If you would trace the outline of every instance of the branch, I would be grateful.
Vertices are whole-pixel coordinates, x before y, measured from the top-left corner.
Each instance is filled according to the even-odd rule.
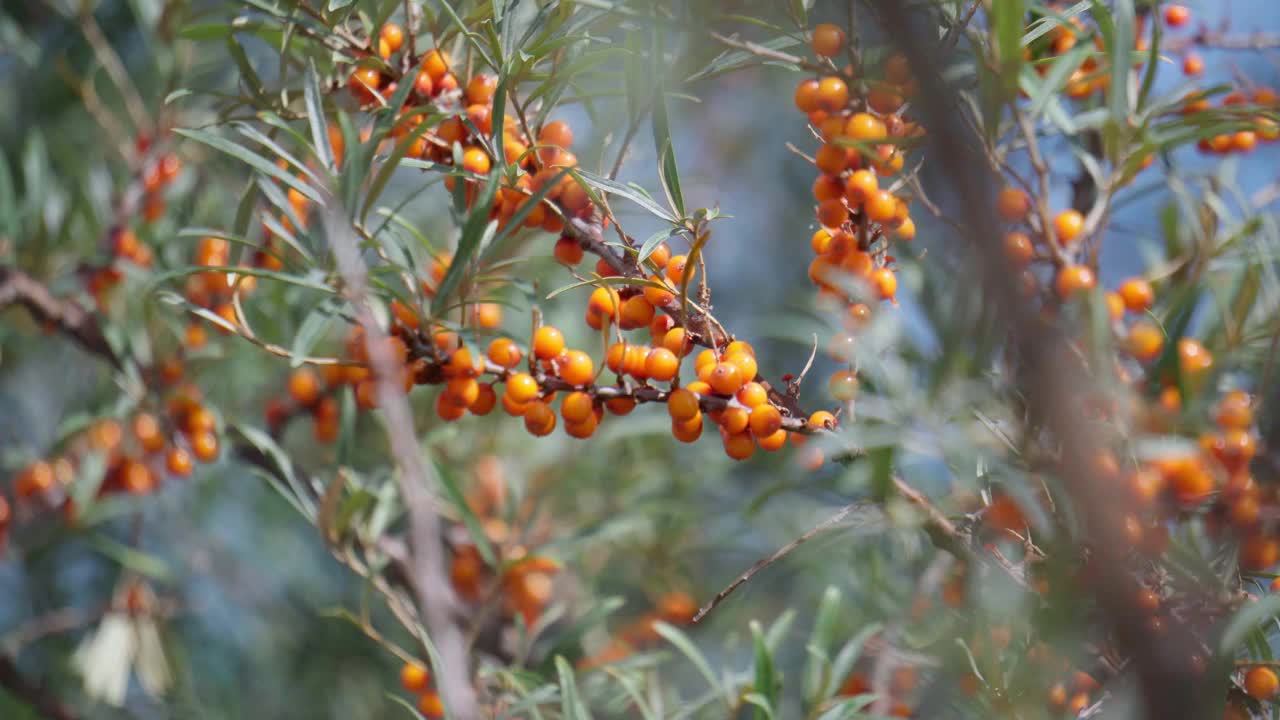
[[[440,484],[434,472],[423,462],[414,431],[413,417],[403,388],[397,380],[401,375],[386,335],[377,322],[367,298],[367,272],[349,220],[332,203],[325,217],[326,232],[344,282],[344,291],[363,330],[380,406],[383,410],[392,454],[399,468],[397,478],[409,517],[411,581],[428,635],[440,655],[435,668],[440,692],[451,717],[461,720],[478,720],[481,716],[464,637],[457,619],[459,605],[447,572],[440,520],[433,509],[429,488]]]
[[[118,370],[123,370],[123,362],[111,347],[101,329],[95,316],[73,300],[55,297],[43,284],[16,268],[0,266],[0,309],[15,304],[25,307],[38,322],[53,325],[74,340],[89,352],[102,357]]]

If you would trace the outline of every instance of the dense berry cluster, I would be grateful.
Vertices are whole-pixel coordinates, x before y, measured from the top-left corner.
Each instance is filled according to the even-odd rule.
[[[220,453],[219,422],[213,410],[202,402],[200,391],[195,385],[181,381],[183,368],[180,360],[173,358],[160,363],[152,372],[154,388],[166,388],[163,401],[156,399],[163,412],[140,408],[124,421],[114,418],[99,419],[67,440],[58,455],[30,462],[15,475],[13,490],[17,502],[18,520],[34,518],[42,510],[60,508],[69,520],[75,520],[77,509],[72,498],[73,486],[85,482],[97,482],[97,497],[118,493],[145,495],[157,490],[166,478],[184,478],[192,474],[196,462],[214,462]],[[103,469],[100,479],[85,476],[87,456],[101,458]],[[0,536],[4,533],[10,517],[9,505],[0,496]]]

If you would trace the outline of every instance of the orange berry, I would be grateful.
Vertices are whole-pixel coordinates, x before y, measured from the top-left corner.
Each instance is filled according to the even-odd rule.
[[[862,141],[876,141],[885,139],[887,135],[887,130],[884,123],[874,116],[868,113],[856,113],[847,120],[844,133],[852,139]]]
[[[690,418],[682,421],[673,419],[672,426],[673,436],[681,442],[688,443],[696,442],[701,435],[703,427],[703,415],[699,410]]]
[[[750,433],[741,433],[733,435],[726,435],[723,440],[725,452],[730,457],[736,460],[744,460],[749,458],[754,454],[755,448],[755,444]]]
[[[838,228],[848,221],[849,215],[849,211],[842,199],[831,199],[822,202],[818,205],[816,216],[819,223],[825,227],[832,228]]]
[[[808,421],[808,426],[814,430],[834,428],[837,425],[835,416],[831,413],[826,411],[816,411],[810,417]]]
[[[533,341],[533,353],[538,359],[547,360],[558,356],[565,349],[565,340],[562,333],[556,328],[552,326],[540,326],[534,334]]]
[[[140,413],[133,418],[132,425],[132,432],[142,448],[147,452],[157,452],[165,446],[165,439],[161,425],[155,416],[148,413]]]
[[[833,143],[825,143],[815,152],[815,166],[822,172],[830,176],[837,176],[847,168],[847,151],[844,146]]]
[[[1164,344],[1164,333],[1155,324],[1145,321],[1134,322],[1130,329],[1125,344],[1128,351],[1136,359],[1143,362],[1147,362],[1156,358],[1162,351]]]
[[[879,185],[875,174],[868,170],[857,170],[851,174],[846,185],[845,195],[850,204],[860,204],[865,202],[879,191]]]
[[[1280,680],[1274,671],[1266,667],[1254,667],[1247,672],[1244,679],[1244,686],[1247,693],[1252,697],[1258,700],[1268,700],[1274,697],[1280,689]]]
[[[765,403],[756,406],[750,410],[749,424],[752,434],[759,438],[771,436],[782,428],[782,417],[780,411],[771,404]]]
[[[489,344],[488,358],[496,365],[501,365],[505,368],[515,368],[524,356],[516,342],[506,337],[495,337]]]
[[[561,263],[572,267],[581,262],[584,256],[585,252],[577,240],[567,236],[562,236],[556,242],[554,246],[554,256]]]
[[[385,43],[390,52],[388,54],[399,51],[403,43],[404,35],[403,29],[399,25],[392,23],[383,26],[380,33],[380,40]]]
[[[577,350],[567,350],[561,357],[559,372],[560,378],[571,385],[580,386],[590,383],[594,377],[595,370],[593,360],[587,353]]]
[[[700,413],[698,397],[687,388],[680,388],[671,392],[668,398],[668,412],[672,419],[678,422],[688,421]]]
[[[1189,22],[1191,13],[1187,7],[1177,4],[1166,6],[1163,13],[1165,23],[1171,27],[1181,27],[1185,25]]]
[[[758,365],[753,354],[742,351],[727,352],[724,357],[724,361],[733,365],[737,366],[740,371],[742,379],[744,383],[754,379],[758,373]]]
[[[827,23],[816,25],[813,31],[810,41],[811,48],[819,57],[833,57],[843,48],[845,41],[845,33],[840,27]]]
[[[191,449],[197,460],[207,463],[212,462],[217,459],[219,448],[219,443],[216,434],[211,431],[203,431],[193,434],[190,438]]]
[[[627,397],[609,399],[605,403],[605,408],[611,413],[615,415],[622,416],[629,414],[636,406],[636,400]]]
[[[556,415],[547,402],[536,400],[529,403],[524,414],[524,423],[527,431],[536,436],[544,436],[549,434],[554,430],[556,423]]]
[[[1084,228],[1084,218],[1081,213],[1073,209],[1061,211],[1054,219],[1054,229],[1056,237],[1063,245],[1070,245],[1078,239]]]
[[[817,89],[817,108],[831,112],[836,112],[842,109],[847,105],[849,98],[849,89],[844,80],[835,76],[829,76],[820,80]]]
[[[1021,232],[1011,232],[1005,236],[1004,248],[1007,258],[1017,267],[1024,267],[1030,264],[1034,257],[1034,248],[1028,235]]]
[[[375,98],[376,92],[381,86],[381,74],[374,68],[358,68],[349,76],[348,87],[354,96],[363,103],[372,102]]]
[[[489,105],[493,100],[497,88],[498,80],[495,76],[483,73],[478,73],[472,77],[465,90],[466,99],[468,104]]]
[[[621,303],[618,292],[611,287],[597,287],[592,292],[589,298],[587,307],[589,311],[610,318],[615,316]]]
[[[688,257],[684,255],[678,255],[669,259],[665,267],[665,275],[668,281],[678,288],[684,283],[684,276],[688,262]],[[688,271],[688,282],[692,284],[696,275],[696,268],[690,267]]]
[[[1010,187],[1005,187],[998,192],[996,203],[997,211],[1001,219],[1010,222],[1018,222],[1024,220],[1031,208],[1031,200],[1027,193],[1021,189]]]
[[[734,395],[744,384],[742,372],[737,365],[727,362],[721,362],[714,367],[707,381],[716,393],[723,395]]]
[[[179,477],[187,477],[193,472],[193,461],[191,456],[185,449],[178,447],[172,447],[167,452],[165,458],[165,467],[167,472],[172,475]]]
[[[568,149],[571,145],[573,140],[573,133],[571,128],[565,121],[553,121],[544,125],[539,134],[538,140],[539,144],[554,146],[564,149]]]
[[[655,317],[655,309],[641,293],[633,296],[622,302],[620,325],[623,329],[635,329],[643,327],[648,327]]]
[[[490,413],[497,403],[497,396],[492,383],[478,384],[478,392],[476,398],[469,404],[467,409],[473,414],[479,416],[484,416]]]
[[[670,381],[678,372],[679,361],[675,353],[664,347],[657,347],[648,352],[645,362],[645,372],[651,379],[662,382]]]
[[[448,380],[443,395],[447,402],[464,409],[469,407],[478,400],[480,391],[480,384],[473,377],[459,377]]]
[[[879,268],[872,275],[871,280],[881,299],[887,299],[892,300],[896,296],[897,284],[897,277],[891,269],[887,268]]]
[[[885,223],[892,221],[895,217],[897,212],[897,199],[887,191],[879,190],[869,194],[863,204],[863,209],[868,219],[874,222]]]
[[[835,399],[846,403],[852,401],[857,394],[859,387],[859,382],[855,373],[844,369],[833,374],[828,383],[828,391]]]
[[[424,717],[432,719],[444,717],[444,705],[439,695],[434,691],[427,691],[419,696],[417,706],[418,710]]]
[[[818,80],[813,78],[808,78],[800,82],[797,87],[794,96],[794,104],[800,111],[807,114],[820,109],[819,92],[820,84]]]
[[[488,174],[491,167],[491,162],[487,153],[482,149],[478,147],[471,147],[464,149],[462,165],[463,169],[471,173],[482,175]]]
[[[1253,412],[1249,396],[1241,390],[1234,390],[1227,393],[1218,404],[1215,416],[1216,423],[1223,429],[1247,430],[1253,424]]]
[[[692,351],[693,343],[685,329],[681,327],[672,327],[663,337],[661,345],[678,356],[682,357]]]
[[[449,58],[442,50],[436,49],[432,49],[424,55],[420,66],[428,73],[433,82],[439,84],[442,79],[449,73]]]
[[[505,396],[510,397],[513,402],[523,404],[530,402],[538,397],[540,389],[535,379],[527,373],[515,373],[507,378]]]
[[[728,433],[733,434],[744,432],[748,428],[750,415],[749,411],[743,408],[735,406],[730,406],[721,413],[719,422],[724,431]]]
[[[1189,53],[1183,57],[1182,68],[1184,75],[1191,77],[1200,75],[1204,70],[1204,60],[1198,53]]]
[[[401,668],[400,675],[401,686],[407,691],[413,693],[420,693],[426,691],[429,685],[431,676],[426,667],[417,663],[407,663]]]
[[[581,391],[574,391],[565,396],[561,405],[561,414],[567,423],[581,423],[594,416],[594,401],[590,395]]]
[[[1060,270],[1055,280],[1055,289],[1060,298],[1068,299],[1083,291],[1091,290],[1096,284],[1094,273],[1090,268],[1082,265],[1068,265]]]
[[[1183,337],[1179,340],[1177,346],[1179,358],[1179,366],[1182,374],[1194,378],[1213,366],[1213,355],[1200,343],[1196,339]]]
[[[763,385],[753,381],[744,384],[738,391],[735,396],[740,403],[749,409],[752,409],[765,403],[768,401],[768,394]]]
[[[298,404],[309,407],[317,401],[319,396],[319,380],[314,372],[309,368],[304,367],[296,369],[289,377],[287,386],[289,394]]]

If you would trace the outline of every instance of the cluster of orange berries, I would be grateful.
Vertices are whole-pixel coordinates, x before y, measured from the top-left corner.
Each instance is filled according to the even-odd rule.
[[[495,571],[488,566],[478,548],[469,536],[460,536],[452,544],[451,582],[459,596],[468,602],[483,602],[488,588],[500,592],[506,617],[520,617],[526,628],[533,627],[552,599],[554,578],[561,570],[560,564],[548,557],[531,553],[527,545],[546,535],[543,528],[529,527],[520,533],[513,533],[505,519],[508,499],[503,465],[498,458],[486,455],[478,459],[473,468],[473,483],[468,489],[466,500],[468,506],[480,522],[486,538],[496,551],[496,568],[500,569],[500,576],[495,577]]]
[[[465,173],[467,202],[473,202],[478,184],[476,176],[488,175],[493,165],[498,139],[492,124],[493,104],[498,78],[486,73],[476,73],[462,85],[446,52],[437,48],[425,51],[415,64],[413,91],[402,109],[406,116],[393,129],[392,136],[400,139],[417,132],[406,153],[408,157],[426,159],[445,165],[458,165]],[[545,122],[535,135],[512,115],[505,115],[502,129],[502,155],[517,171],[504,179],[491,213],[503,228],[524,208],[523,226],[559,233],[567,216],[590,218],[594,209],[586,189],[561,171],[577,166],[577,158],[569,149],[573,140],[573,129],[564,121]],[[349,76],[348,89],[363,106],[394,95],[400,82],[409,82],[409,78],[392,79],[374,67],[359,67]],[[386,25],[378,39],[379,53],[387,60],[402,49],[404,32],[398,25]],[[414,110],[424,104],[449,116],[429,130],[419,131],[425,115]],[[557,205],[561,212],[549,211],[546,202],[527,207],[531,195],[550,185],[544,199]],[[458,178],[450,174],[445,181],[452,191]],[[460,148],[460,160],[453,155],[455,145]]]
[[[1248,91],[1236,90],[1222,97],[1220,106],[1241,113],[1241,120],[1253,126],[1200,139],[1196,147],[1203,153],[1218,155],[1252,152],[1260,142],[1273,143],[1280,139],[1280,124],[1271,118],[1261,114],[1251,115],[1265,111],[1273,112],[1280,107],[1280,95],[1274,89],[1262,87]],[[1211,110],[1210,98],[1199,96],[1188,101],[1181,110],[1187,115]]]
[[[249,294],[256,288],[256,276],[224,271],[204,271],[188,274],[184,288],[185,296],[192,304],[210,310],[231,326],[239,325],[233,301],[235,293]],[[231,243],[225,239],[211,236],[202,238],[198,243],[193,259],[193,265],[207,267],[230,267]],[[189,349],[196,349],[206,345],[208,338],[204,324],[193,322],[187,326],[184,344]],[[218,331],[225,334],[231,331],[219,325]]]
[[[217,419],[212,411],[200,402],[198,389],[191,385],[180,385],[170,394],[164,416],[145,411],[136,412],[126,424],[114,418],[97,420],[71,441],[68,450],[55,457],[32,462],[16,474],[12,491],[20,505],[28,504],[33,508],[62,508],[69,519],[75,517],[76,510],[68,489],[75,481],[85,453],[99,453],[105,457],[105,474],[98,490],[99,496],[115,493],[142,495],[154,492],[165,477],[185,478],[193,472],[195,462],[213,462],[219,455]],[[164,370],[161,376],[171,378],[172,370]],[[7,504],[0,518],[7,518]]]
[[[425,718],[444,718],[444,708],[443,703],[438,693],[433,686],[431,672],[424,664],[417,662],[410,662],[403,665],[400,672],[400,684],[406,691],[415,695],[417,699],[416,708]]]
[[[815,257],[809,267],[809,278],[819,289],[819,299],[843,307],[846,333],[853,333],[870,318],[871,309],[863,297],[895,301],[898,283],[889,249],[894,241],[911,241],[917,232],[906,200],[881,183],[902,171],[906,143],[924,135],[923,128],[901,116],[907,99],[917,91],[905,57],[894,53],[863,77],[856,77],[852,64],[838,71],[834,58],[846,49],[845,31],[832,23],[815,26],[810,43],[822,69],[817,78],[804,79],[796,89],[794,101],[822,142],[813,159],[819,173],[812,186],[820,228],[809,239]],[[828,380],[830,394],[843,403],[851,402],[859,385],[852,370],[840,370]],[[845,333],[832,340],[830,354],[838,361],[852,363],[853,336]]]
[[[673,591],[662,595],[652,610],[629,622],[612,634],[610,642],[598,653],[581,659],[578,663],[579,669],[588,669],[616,663],[638,651],[659,644],[661,637],[654,626],[659,622],[680,626],[690,624],[698,609],[692,597],[685,592]]]
[[[164,195],[165,189],[177,179],[183,169],[181,159],[174,153],[164,153],[148,162],[142,170],[141,180],[144,197],[142,205],[142,215],[145,221],[154,222],[163,215],[166,205]],[[152,147],[152,139],[142,134],[136,140],[136,149],[140,155],[146,156]]]
[[[1011,264],[1022,271],[1022,285],[1028,294],[1034,294],[1039,287],[1039,281],[1029,268],[1034,261],[1054,259],[1054,255],[1043,247],[1037,247],[1037,243],[1027,231],[1027,225],[1032,218],[1032,199],[1023,189],[1005,186],[996,196],[996,209],[999,219],[1016,226],[1004,236],[1004,251]],[[1076,209],[1067,209],[1059,212],[1051,218],[1051,227],[1042,228],[1044,236],[1060,250],[1063,258],[1071,258],[1078,254],[1086,227],[1086,218]],[[1066,260],[1057,268],[1053,280],[1053,289],[1060,299],[1067,300],[1096,287],[1096,275],[1091,267]]]

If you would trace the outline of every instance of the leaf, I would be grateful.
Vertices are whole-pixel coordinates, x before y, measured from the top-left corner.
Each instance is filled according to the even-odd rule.
[[[432,315],[438,317],[449,302],[453,291],[460,282],[473,256],[486,238],[491,238],[496,230],[497,221],[489,218],[500,180],[502,168],[494,167],[468,215],[463,227],[454,256],[438,288],[432,303]],[[462,187],[465,183],[459,182],[457,186]]]
[[[772,652],[765,637],[762,627],[758,621],[752,620],[749,625],[753,640],[754,660],[754,689],[764,700],[766,704],[758,706],[766,711],[767,717],[773,717],[772,708],[776,707],[778,683],[774,667]]]
[[[270,435],[254,427],[230,422],[229,427],[237,432],[275,465],[274,469],[264,468],[278,479],[283,481],[290,490],[290,496],[285,496],[303,516],[314,522],[316,511],[315,503],[310,493],[304,490],[294,470],[291,460]]]
[[[571,172],[575,177],[600,191],[620,196],[633,202],[647,210],[652,214],[670,223],[677,223],[677,218],[650,198],[629,186],[590,172],[576,168]]]
[[[881,623],[870,623],[864,627],[844,644],[833,662],[831,670],[833,681],[826,690],[826,696],[823,701],[834,696],[844,678],[848,676],[859,657],[866,642],[882,629]]]
[[[167,581],[171,576],[168,566],[163,559],[117,542],[107,536],[95,533],[89,537],[90,544],[99,552],[118,563],[123,567],[159,581]]]
[[[1129,86],[1135,30],[1136,18],[1133,0],[1114,0],[1110,15],[1115,23],[1109,48],[1112,81],[1109,84],[1109,105],[1113,122],[1117,129],[1124,128],[1130,111]]]
[[[239,74],[248,84],[254,96],[259,97],[263,95],[264,90],[262,82],[240,43],[234,34],[228,34],[225,38],[225,44],[229,53],[239,69]]]
[[[1263,597],[1255,602],[1244,605],[1228,622],[1219,642],[1218,655],[1224,660],[1230,660],[1234,658],[1237,649],[1248,635],[1264,622],[1280,614],[1280,595],[1271,594]]]
[[[337,167],[329,137],[329,129],[324,111],[318,76],[313,59],[309,59],[304,76],[304,95],[308,124],[311,132],[313,147],[323,166],[331,172],[336,171]]]
[[[486,563],[491,567],[497,567],[498,560],[488,539],[482,524],[472,510],[465,497],[448,467],[433,458],[437,473],[450,499],[461,517],[470,537]]]
[[[819,696],[830,682],[830,652],[834,631],[843,597],[842,593],[836,586],[827,586],[818,605],[813,628],[806,646],[809,657],[804,669],[802,679],[802,690],[804,699],[813,706],[823,700]]]
[[[1025,0],[992,0],[991,10],[1000,76],[1006,98],[1016,93],[1022,58],[1022,49],[1021,40],[1026,12]]]
[[[653,625],[655,631],[688,658],[707,681],[711,689],[717,690],[722,694],[727,706],[732,708],[734,704],[731,689],[721,685],[706,658],[683,632],[677,628],[664,622],[658,622]]]
[[[316,189],[294,177],[260,155],[243,146],[204,130],[181,128],[177,128],[174,132],[232,156],[248,164],[256,170],[276,179],[295,189],[314,202],[323,204],[324,198]]]
[[[563,717],[567,720],[588,720],[592,717],[579,698],[572,667],[562,656],[556,655],[555,660],[560,687]]]
[[[659,160],[658,169],[660,178],[669,203],[678,217],[683,218],[685,214],[685,207],[679,177],[674,146],[669,123],[663,78],[665,74],[660,67],[654,67],[653,71],[656,79],[652,116],[652,126],[655,146]],[[661,63],[663,55],[662,33],[654,27],[653,40],[650,51],[654,62]]]

